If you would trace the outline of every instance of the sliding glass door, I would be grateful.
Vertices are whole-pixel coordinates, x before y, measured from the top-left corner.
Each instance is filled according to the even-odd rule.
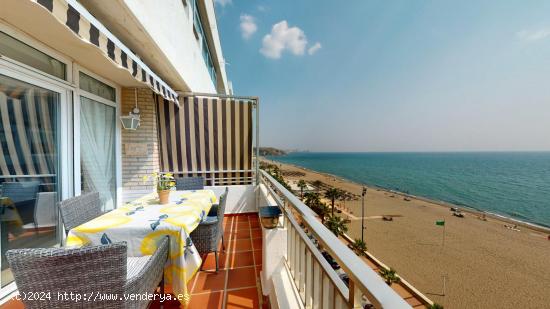
[[[14,280],[4,255],[7,250],[18,248],[49,247],[58,243],[58,212],[57,205],[60,195],[60,115],[61,93],[43,88],[0,74],[0,203],[1,273],[1,287],[5,286]]]
[[[115,158],[116,108],[88,98],[81,95],[80,116],[80,135],[81,173],[82,177],[81,188],[83,192],[98,191],[102,202],[104,211],[114,209],[116,202],[116,162]]]
[[[95,191],[99,192],[104,212],[116,208],[117,193],[117,162],[116,158],[117,132],[116,92],[115,88],[83,72],[79,72],[79,100],[80,110],[79,114],[80,122],[80,145],[81,193]]]
[[[118,186],[120,182],[120,130],[118,126],[117,101],[120,90],[113,84],[97,77],[57,54],[63,62],[0,32],[0,258],[0,299],[8,295],[16,289],[10,269],[5,257],[6,250],[20,248],[42,248],[60,245],[64,235],[59,215],[58,202],[86,191],[99,191],[104,211],[116,208]]]

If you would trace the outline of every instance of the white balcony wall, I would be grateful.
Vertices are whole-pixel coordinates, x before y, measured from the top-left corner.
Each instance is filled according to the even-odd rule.
[[[226,203],[226,207],[225,214],[235,214],[257,212],[255,189],[255,185],[233,185],[227,187],[229,189],[228,194],[228,199]],[[206,186],[205,189],[210,189],[214,191],[217,196],[221,195],[225,189],[227,186]]]

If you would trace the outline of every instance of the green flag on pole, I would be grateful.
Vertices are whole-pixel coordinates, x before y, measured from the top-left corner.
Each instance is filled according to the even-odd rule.
[[[445,221],[443,220],[438,220],[434,223],[439,226],[443,226],[445,225]]]

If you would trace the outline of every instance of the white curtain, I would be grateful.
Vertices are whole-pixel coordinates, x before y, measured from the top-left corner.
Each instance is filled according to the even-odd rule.
[[[115,108],[81,96],[81,127],[80,125],[82,188],[86,191],[99,191],[102,202],[104,211],[112,210],[115,206],[116,190],[115,155],[115,143],[116,119]]]

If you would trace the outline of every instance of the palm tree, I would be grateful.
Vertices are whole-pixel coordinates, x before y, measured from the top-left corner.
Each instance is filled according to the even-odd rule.
[[[316,180],[312,182],[313,186],[316,187],[317,191],[319,191],[323,184],[323,182],[319,180]]]
[[[399,283],[401,280],[394,269],[390,267],[389,269],[385,268],[380,269],[379,274],[380,272],[381,277],[384,279],[387,284],[391,286],[394,283]]]
[[[433,304],[427,307],[427,308],[432,309],[442,309],[444,308],[443,305],[437,304],[438,303],[433,303]]]
[[[341,190],[332,187],[325,192],[324,196],[329,199],[331,200],[331,205],[332,209],[331,211],[331,215],[334,216],[335,200],[339,198],[342,194]]]
[[[308,188],[307,187],[307,186],[306,182],[302,179],[298,181],[297,185],[300,190],[301,195],[301,199],[303,199],[304,195],[304,189]]]
[[[320,203],[320,197],[318,193],[314,192],[306,192],[304,195],[304,203],[311,208],[313,208],[316,204]]]
[[[321,202],[317,203],[312,209],[321,219],[322,224],[324,224],[328,213],[329,213],[329,210],[326,204]]]
[[[284,187],[288,190],[290,191],[291,189],[290,185],[286,182],[280,169],[277,165],[273,164],[268,164],[263,166],[263,169],[269,174],[278,182]]]
[[[328,208],[325,204],[321,202],[319,194],[316,192],[306,192],[304,195],[304,203],[314,211],[320,218],[323,224],[325,221],[325,219],[328,212]]]
[[[344,234],[348,231],[348,226],[346,225],[350,223],[350,220],[344,219],[338,216],[330,216],[326,221],[324,224],[330,231],[338,237]]]
[[[365,251],[367,251],[367,247],[365,242],[360,239],[355,239],[353,243],[351,244],[351,248],[356,254],[360,256],[364,256],[366,255]]]

